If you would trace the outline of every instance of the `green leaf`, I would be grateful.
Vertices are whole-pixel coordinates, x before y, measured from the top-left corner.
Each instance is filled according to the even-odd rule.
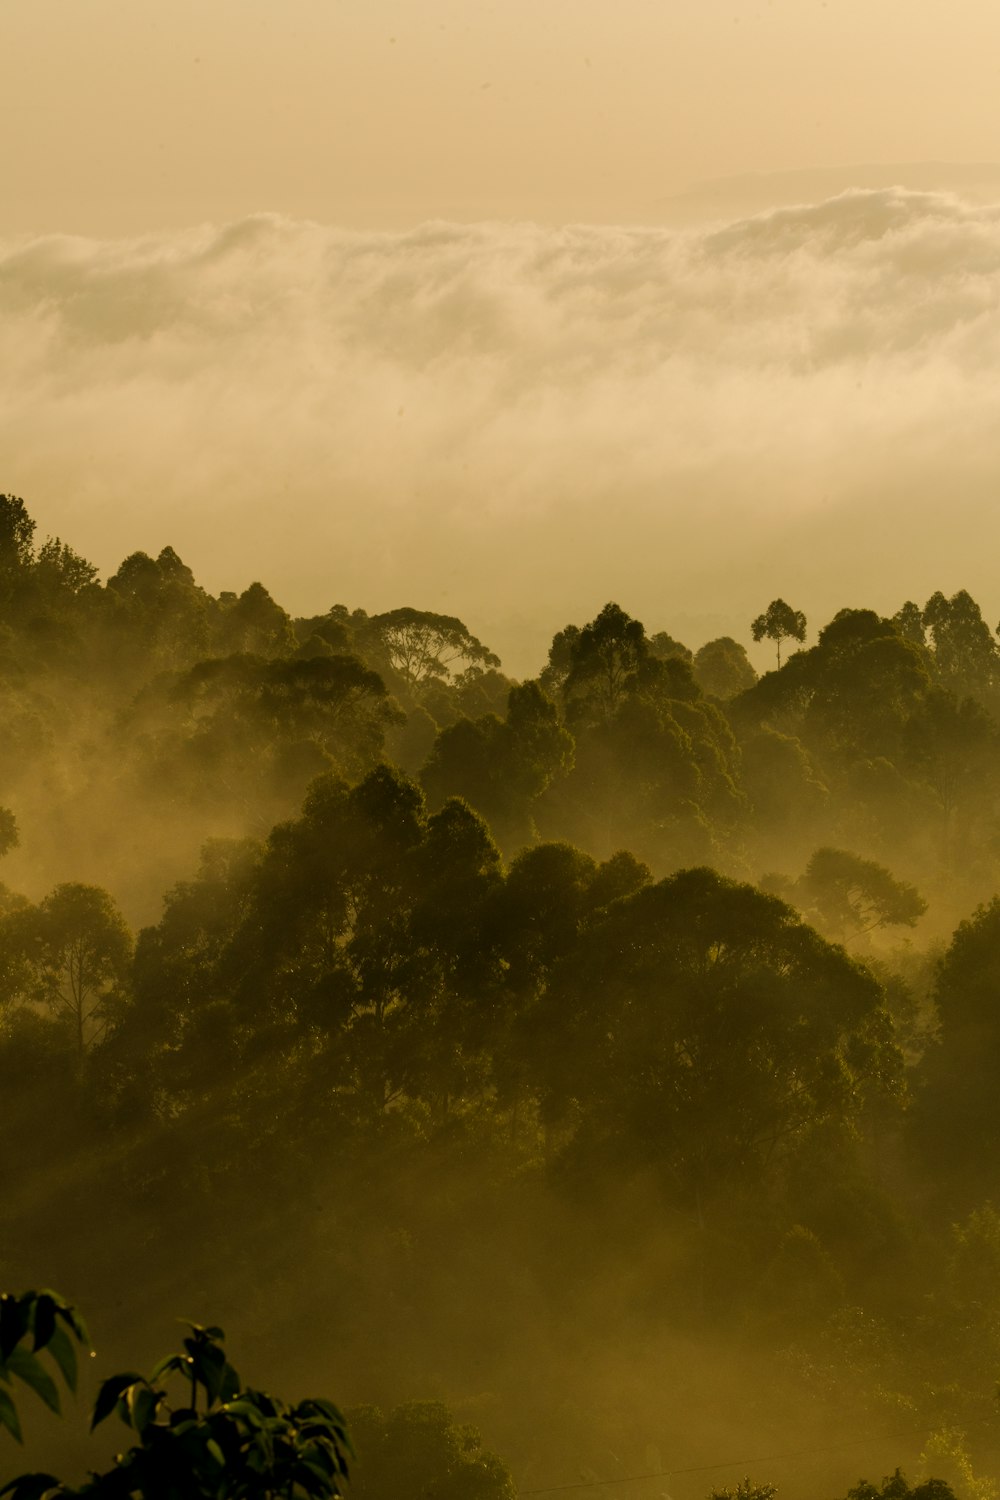
[[[241,1388],[241,1382],[238,1373],[232,1365],[227,1361],[224,1367],[217,1398],[220,1402],[225,1403],[238,1396]]]
[[[159,1361],[150,1374],[149,1381],[151,1385],[156,1383],[164,1374],[178,1372],[189,1373],[189,1365],[186,1357],[178,1355],[169,1355]]]
[[[61,1408],[58,1389],[51,1377],[34,1354],[25,1349],[17,1348],[7,1357],[7,1368],[32,1389],[51,1410],[58,1414]]]
[[[55,1326],[46,1346],[47,1351],[56,1363],[68,1388],[75,1393],[77,1382],[77,1359],[75,1349],[69,1337],[61,1327]]]
[[[194,1376],[205,1389],[210,1405],[217,1400],[223,1383],[226,1362],[224,1353],[216,1344],[206,1342],[195,1345],[191,1343]]]
[[[18,1443],[23,1443],[23,1435],[16,1407],[13,1401],[6,1391],[0,1390],[0,1424],[8,1429]]]
[[[28,1309],[27,1298],[18,1298],[9,1294],[3,1294],[0,1298],[0,1360],[6,1360],[28,1330]]]
[[[90,1336],[85,1322],[73,1306],[59,1298],[55,1299],[57,1316],[69,1326],[80,1343],[85,1347],[90,1348]]]
[[[56,1312],[55,1303],[51,1295],[43,1292],[37,1295],[34,1303],[32,1323],[34,1336],[33,1349],[36,1353],[48,1344],[54,1332]]]
[[[222,1409],[225,1415],[243,1420],[252,1426],[258,1428],[263,1426],[266,1420],[265,1416],[254,1402],[242,1395],[236,1399],[229,1401]]]
[[[144,1384],[134,1383],[127,1391],[124,1398],[130,1422],[133,1427],[140,1435],[155,1417],[160,1398],[158,1392]]]
[[[43,1473],[33,1473],[20,1476],[10,1481],[0,1489],[0,1500],[6,1495],[11,1495],[13,1500],[40,1500],[43,1495],[54,1489],[61,1489],[60,1481],[54,1476]]]
[[[98,1391],[91,1422],[91,1432],[113,1412],[120,1398],[133,1384],[144,1384],[143,1377],[133,1372],[114,1375],[104,1381]]]

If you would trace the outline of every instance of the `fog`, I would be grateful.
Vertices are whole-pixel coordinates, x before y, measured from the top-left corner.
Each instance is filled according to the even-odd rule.
[[[1000,208],[903,188],[848,191],[821,201],[688,228],[428,223],[404,233],[365,233],[267,215],[127,240],[34,236],[5,241],[0,258],[0,428],[6,489],[27,496],[42,531],[65,536],[109,573],[128,552],[173,544],[209,589],[238,588],[259,576],[292,612],[322,611],[336,600],[378,611],[406,601],[462,616],[516,674],[536,670],[551,631],[621,593],[641,617],[690,641],[745,632],[747,619],[777,593],[824,619],[846,601],[891,611],[907,596],[969,588],[991,619],[1000,606],[991,560],[1000,531],[995,499]]]

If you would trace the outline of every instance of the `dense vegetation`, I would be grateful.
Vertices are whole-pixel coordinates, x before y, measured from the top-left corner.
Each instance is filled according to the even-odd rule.
[[[675,1495],[703,1495],[710,1465],[770,1455],[784,1495],[844,1492],[862,1470],[942,1473],[965,1500],[986,1500],[997,1457],[994,1393],[1000,1366],[1000,1214],[994,1206],[1000,1111],[1000,649],[968,594],[904,603],[892,618],[845,608],[808,644],[804,615],[777,599],[747,630],[775,644],[781,665],[759,677],[741,644],[727,637],[691,650],[612,605],[557,634],[536,679],[515,683],[461,621],[411,608],[292,619],[260,585],[212,598],[171,549],[129,557],[106,583],[60,539],[38,544],[22,501],[0,496],[0,836],[10,874],[0,905],[0,1067],[7,1148],[0,1158],[4,1283],[57,1285],[108,1331],[110,1355],[131,1366],[173,1309],[225,1321],[274,1383],[306,1385],[359,1405],[358,1432],[377,1433],[474,1415],[526,1489],[671,1471]]]

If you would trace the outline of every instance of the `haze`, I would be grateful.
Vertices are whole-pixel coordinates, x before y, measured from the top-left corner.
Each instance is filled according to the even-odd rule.
[[[998,112],[990,73],[1000,26],[992,5],[648,3],[359,3],[63,4],[4,5],[6,177],[0,206],[4,487],[27,496],[44,530],[71,535],[107,573],[132,549],[171,542],[211,586],[240,588],[260,575],[292,610],[413,602],[469,616],[514,670],[529,670],[550,630],[613,595],[693,638],[745,630],[746,612],[780,591],[820,614],[846,595],[888,610],[903,592],[970,586],[994,614],[1000,605],[985,561],[996,539],[994,442],[998,169],[990,164]],[[774,220],[767,212],[787,203],[814,204]]]
[[[0,1164],[2,1291],[51,1285],[86,1312],[97,1346],[76,1417],[28,1424],[28,1468],[111,1463],[121,1424],[85,1436],[88,1383],[154,1364],[179,1314],[222,1325],[252,1386],[343,1401],[358,1441],[352,1500],[501,1500],[566,1492],[622,1500],[774,1500],[998,1500],[995,1387],[1000,1366],[1000,1023],[1000,580],[1000,104],[997,0],[438,0],[0,0],[0,857],[0,1088],[7,1124]],[[4,1299],[0,1392],[28,1346],[54,1357],[55,1304]],[[137,1440],[196,1448],[200,1416],[175,1422],[126,1376]],[[216,1360],[158,1367],[186,1403],[235,1389]],[[0,1394],[1,1469],[12,1408]]]

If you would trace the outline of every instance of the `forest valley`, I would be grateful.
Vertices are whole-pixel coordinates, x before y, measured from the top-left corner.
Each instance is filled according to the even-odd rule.
[[[329,1395],[344,1405],[359,1457],[348,1494],[490,1500],[571,1484],[594,1497],[779,1495],[993,1499],[1000,1464],[1000,780],[1000,648],[968,593],[903,604],[893,617],[845,607],[809,643],[805,616],[777,599],[747,629],[776,659],[762,677],[730,637],[691,649],[613,605],[558,632],[536,678],[517,683],[460,620],[408,607],[291,618],[261,584],[211,597],[172,549],[129,556],[106,582],[61,539],[42,542],[21,499],[0,498],[0,831],[7,882],[0,901],[0,1062],[5,1148],[0,1158],[0,1286],[58,1288],[95,1331],[94,1377],[152,1365],[177,1314],[225,1325],[254,1385]],[[78,1444],[73,1423],[21,1408],[28,1454],[79,1469],[108,1461],[111,1422]],[[0,1430],[3,1477],[22,1456]],[[416,1454],[446,1455],[428,1479]]]

